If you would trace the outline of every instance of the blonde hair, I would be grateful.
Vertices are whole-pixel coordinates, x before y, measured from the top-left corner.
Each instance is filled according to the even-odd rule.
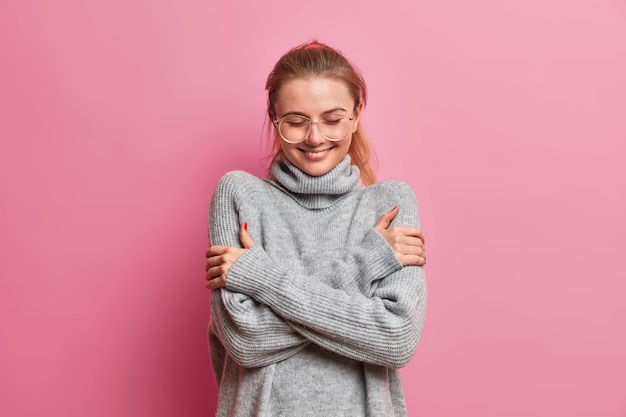
[[[364,108],[367,100],[367,90],[365,82],[361,74],[339,51],[316,40],[300,45],[292,49],[280,58],[267,78],[266,87],[268,94],[267,111],[269,119],[270,130],[273,131],[272,160],[278,159],[281,148],[281,140],[272,123],[276,116],[274,105],[278,91],[285,83],[292,80],[313,77],[324,77],[344,82],[354,100],[354,109],[355,113]],[[348,152],[354,165],[360,169],[360,180],[365,185],[370,185],[376,183],[376,176],[371,164],[373,156],[370,145],[361,123],[359,123],[356,131],[352,136],[352,141]]]

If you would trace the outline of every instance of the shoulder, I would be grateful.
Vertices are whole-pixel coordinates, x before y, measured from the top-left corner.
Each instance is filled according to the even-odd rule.
[[[252,191],[261,187],[266,183],[263,180],[247,172],[239,170],[236,170],[225,173],[218,182],[215,193],[218,194],[237,194],[241,192]]]
[[[218,182],[213,195],[213,201],[217,200],[226,201],[236,201],[245,198],[249,199],[251,195],[257,194],[263,191],[267,186],[264,180],[244,171],[237,170],[225,173]]]
[[[387,180],[382,182],[366,187],[365,192],[372,193],[379,198],[387,198],[400,201],[406,204],[416,205],[416,198],[413,190],[406,182],[399,180]]]
[[[391,209],[395,204],[400,208],[400,212],[394,221],[394,225],[406,225],[419,226],[420,223],[419,218],[417,201],[414,191],[406,182],[399,180],[389,180],[374,184],[365,188],[364,192],[368,195],[367,199],[374,202],[379,208],[379,211],[385,212]]]
[[[247,172],[240,170],[235,170],[228,172],[222,176],[218,183],[218,187],[235,187],[258,184],[264,181],[255,176]]]

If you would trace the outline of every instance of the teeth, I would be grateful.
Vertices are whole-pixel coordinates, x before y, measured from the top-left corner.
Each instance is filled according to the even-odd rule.
[[[326,151],[325,149],[324,151],[314,152],[307,152],[307,154],[308,154],[315,157],[322,156]]]

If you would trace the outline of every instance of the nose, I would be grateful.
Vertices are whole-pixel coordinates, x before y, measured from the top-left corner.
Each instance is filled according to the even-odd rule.
[[[319,130],[319,120],[311,120],[310,124],[309,133],[307,137],[304,142],[309,146],[314,147],[322,144],[327,141],[321,134]]]

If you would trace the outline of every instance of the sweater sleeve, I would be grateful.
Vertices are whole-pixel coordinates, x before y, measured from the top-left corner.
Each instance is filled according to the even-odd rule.
[[[245,294],[266,305],[290,323],[299,333],[320,346],[344,356],[372,364],[398,368],[406,364],[414,352],[418,343],[425,314],[426,300],[426,285],[423,268],[418,266],[406,266],[372,283],[369,293],[354,292],[333,288],[309,277],[296,273],[269,257],[261,247],[255,246],[244,253],[229,271],[226,285],[228,289]],[[406,225],[419,226],[415,196],[409,186],[401,182],[390,182],[385,185],[397,199],[396,203],[402,209],[391,225]]]
[[[335,260],[329,265],[316,271],[313,276],[307,279],[325,282],[331,282],[335,284],[334,288],[342,289],[348,293],[369,294],[375,282],[401,269],[402,265],[396,256],[392,247],[385,241],[384,237],[374,230],[372,223],[372,228],[365,235],[359,244],[355,246],[350,246],[346,248],[341,258]]]
[[[230,289],[221,288],[213,291],[211,302],[211,322],[209,328],[226,348],[236,362],[245,367],[266,366],[292,356],[307,346],[310,342],[270,308],[266,305],[259,303],[249,296]],[[247,173],[235,171],[225,175],[219,182],[212,199],[209,214],[209,236],[211,245],[242,247],[239,238],[240,219],[238,214],[239,196],[238,188],[248,180]]]

